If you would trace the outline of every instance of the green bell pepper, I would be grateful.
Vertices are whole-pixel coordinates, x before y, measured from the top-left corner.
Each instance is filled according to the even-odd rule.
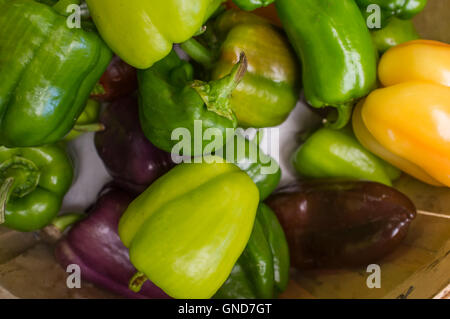
[[[202,138],[205,131],[211,129],[220,136],[222,140],[217,142],[217,147],[211,150],[222,148],[230,137],[226,129],[234,129],[237,125],[236,119],[230,106],[230,96],[245,73],[247,67],[245,55],[241,61],[237,63],[229,75],[221,79],[207,83],[193,79],[193,68],[191,64],[180,59],[174,49],[168,56],[147,70],[138,70],[140,119],[145,136],[156,146],[168,152],[172,151],[173,147],[180,142],[172,139],[172,135],[176,133],[176,129],[183,128],[189,130],[191,145],[190,150],[182,155],[190,156],[203,154],[210,141]],[[202,143],[195,143],[196,131],[196,121],[201,132]]]
[[[275,298],[286,289],[289,278],[289,250],[284,232],[274,212],[267,206],[261,203],[258,209],[252,233],[248,243],[243,253],[239,258],[227,280],[214,296],[214,298],[223,299],[270,299]]]
[[[7,148],[0,145],[0,223],[4,222],[4,226],[20,231],[32,231],[40,229],[48,225],[59,212],[64,196],[71,186],[73,175],[72,162],[64,149],[58,145],[48,145],[43,147],[29,148]]]
[[[265,7],[269,5],[275,1],[276,0],[233,0],[233,1],[239,8],[243,10],[250,11],[254,10],[258,8]]]
[[[181,43],[192,37],[201,27],[206,20],[219,6],[225,0],[198,0],[194,1],[180,0],[168,0],[164,1],[156,0],[136,0],[131,2],[127,0],[86,0],[92,17],[99,31],[103,38],[117,55],[127,63],[139,69],[145,69],[150,67],[156,62],[167,56],[172,49],[173,43]]]
[[[81,114],[72,130],[64,139],[66,141],[71,141],[77,138],[84,133],[91,132],[98,132],[104,130],[105,128],[103,124],[99,123],[99,116],[101,107],[100,103],[94,100],[89,99],[82,114]]]
[[[226,280],[238,258],[242,253],[250,237],[252,230],[259,200],[258,189],[248,176],[233,164],[225,163],[218,157],[209,157],[210,163],[180,164],[156,181],[129,206],[120,220],[118,229],[121,240],[129,249],[131,262],[139,271],[130,282],[130,289],[138,291],[147,278],[174,298],[211,298]]]
[[[380,6],[382,16],[382,20],[388,20],[390,17],[395,16],[401,19],[407,20],[412,18],[423,10],[427,4],[427,0],[356,0],[357,5],[360,7],[363,12],[367,11],[367,7],[374,4]]]
[[[91,91],[111,60],[112,54],[97,34],[75,28],[71,29],[66,24],[66,18],[47,5],[28,0],[17,0],[4,3],[0,8],[0,131],[0,145],[11,147],[21,147],[38,146],[59,141],[71,130],[82,111]]]
[[[402,43],[414,40],[419,39],[419,36],[414,26],[412,20],[402,20],[392,17],[388,23],[387,26],[380,30],[373,31],[371,32],[373,41],[377,49],[381,53],[383,53],[389,49]]]
[[[338,116],[336,121],[330,125],[331,117],[326,123],[335,128],[342,128],[349,122],[354,101],[368,94],[376,85],[377,55],[365,22],[358,7],[353,0],[279,0],[275,2],[278,14],[282,22],[286,32],[302,61],[304,91],[307,102],[312,106],[318,108],[329,106],[337,108]]]
[[[182,49],[193,59],[209,69],[212,79],[218,79],[229,73],[233,66],[239,58],[240,52],[244,52],[248,60],[248,71],[234,92],[231,98],[231,107],[236,115],[239,125],[243,127],[265,127],[276,126],[283,123],[295,106],[299,98],[301,75],[295,54],[284,34],[266,20],[251,13],[234,10],[228,10],[219,16],[215,21],[208,24],[208,31],[197,40],[193,38],[182,44]],[[207,44],[202,47],[203,43]]]
[[[303,176],[311,178],[348,178],[375,181],[392,187],[391,181],[399,177],[401,173],[389,164],[371,153],[361,145],[350,130],[335,130],[327,128],[321,128],[310,136],[299,148],[294,154],[293,161],[296,171]]]
[[[281,179],[281,170],[278,163],[271,156],[264,154],[255,140],[250,141],[236,131],[234,139],[229,141],[222,150],[218,151],[216,155],[223,157],[229,162],[232,162],[249,175],[258,188],[260,195],[260,200],[263,201],[276,189]],[[231,155],[228,154],[230,146],[235,148],[231,158],[226,157]]]

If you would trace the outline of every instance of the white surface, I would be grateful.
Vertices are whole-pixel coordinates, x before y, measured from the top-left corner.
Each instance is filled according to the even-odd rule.
[[[101,160],[96,151],[93,141],[94,133],[86,133],[69,144],[70,150],[74,159],[76,169],[74,183],[66,196],[65,195],[62,211],[65,212],[82,212],[89,206],[94,203],[97,197],[98,193],[107,182],[111,180]]]

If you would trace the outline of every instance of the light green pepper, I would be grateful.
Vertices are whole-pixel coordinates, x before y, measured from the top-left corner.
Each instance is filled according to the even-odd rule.
[[[122,241],[129,249],[131,262],[139,271],[129,284],[132,290],[138,291],[147,277],[170,296],[177,298],[211,298],[225,281],[249,240],[252,230],[259,200],[258,189],[249,176],[233,164],[225,163],[219,157],[209,157],[216,163],[180,164],[155,182],[128,207],[119,223],[119,234]]]

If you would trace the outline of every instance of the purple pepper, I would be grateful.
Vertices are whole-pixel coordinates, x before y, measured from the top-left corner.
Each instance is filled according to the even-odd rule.
[[[122,243],[118,234],[118,223],[121,216],[133,199],[133,196],[126,192],[118,189],[111,189],[99,197],[98,201],[92,208],[87,218],[73,226],[66,236],[57,244],[55,252],[56,258],[64,268],[71,264],[76,264],[80,266],[82,278],[125,297],[142,299],[147,298],[170,298],[159,288],[149,281],[145,283],[140,293],[135,293],[128,288],[128,282],[137,271],[131,263],[129,259],[128,249]]]
[[[100,122],[104,124],[106,129],[95,134],[95,146],[107,169],[115,180],[116,184],[128,190],[139,193],[145,190],[151,183],[171,169],[174,165],[170,154],[155,147],[145,136],[141,128],[139,119],[137,98],[132,97],[128,97],[116,101],[107,107],[100,117]]]

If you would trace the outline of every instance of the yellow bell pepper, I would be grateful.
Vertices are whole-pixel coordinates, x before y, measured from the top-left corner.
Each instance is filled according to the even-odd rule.
[[[353,126],[356,136],[364,146],[380,157],[409,174],[427,183],[438,186],[450,186],[450,45],[436,41],[424,40],[416,40],[397,46],[388,51],[381,59],[378,70],[380,81],[385,87],[374,91],[356,107],[353,116]]]
[[[402,44],[392,48],[385,53],[380,61],[378,69],[379,79],[383,86],[389,86],[405,82],[418,80],[421,81],[430,81],[445,86],[450,87],[450,45],[442,42],[427,40],[414,40]]]

